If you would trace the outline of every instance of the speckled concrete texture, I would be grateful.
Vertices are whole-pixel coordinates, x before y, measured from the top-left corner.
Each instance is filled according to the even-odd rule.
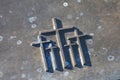
[[[120,0],[0,0],[0,80],[120,80]],[[75,26],[79,28],[83,33],[86,33],[92,36],[93,36],[93,38],[86,41],[88,49],[90,56],[92,67],[76,68],[73,70],[64,70],[63,72],[57,71],[53,73],[49,73],[44,71],[42,65],[39,49],[34,47],[30,46],[30,43],[35,40],[38,33],[38,31],[47,30],[51,29],[52,27],[51,17],[56,17],[61,19],[63,22],[63,26],[66,27],[71,27]]]

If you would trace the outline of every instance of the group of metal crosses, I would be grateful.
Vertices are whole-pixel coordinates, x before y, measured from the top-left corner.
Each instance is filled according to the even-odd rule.
[[[73,46],[78,46],[79,57],[81,62],[82,67],[83,66],[86,65],[85,57],[84,56],[81,46],[80,38],[83,36],[86,36],[82,34],[79,34],[79,32],[77,28],[76,27],[64,28],[62,26],[59,22],[59,19],[55,18],[52,18],[53,28],[52,30],[42,31],[40,31],[38,37],[37,36],[38,42],[33,42],[32,45],[39,44],[40,48],[39,46],[40,49],[41,59],[43,63],[44,70],[47,71],[48,71],[48,65],[46,57],[46,51],[50,51],[49,52],[51,58],[52,66],[53,70],[57,70],[57,60],[56,62],[57,56],[55,56],[55,54],[59,54],[60,59],[62,68],[64,70],[66,66],[65,55],[66,54],[68,53],[65,53],[65,47],[68,47],[69,54],[71,62],[72,67],[74,67],[78,64],[77,63],[75,59],[74,51]],[[54,36],[55,40],[56,41],[50,40],[52,39],[46,38],[49,36]],[[68,33],[71,32],[73,33],[73,37],[72,35],[68,37],[69,36],[65,36],[66,33]],[[54,51],[57,49],[59,49],[59,52],[57,53]],[[55,44],[52,43],[54,42]],[[48,46],[45,45],[47,44]]]

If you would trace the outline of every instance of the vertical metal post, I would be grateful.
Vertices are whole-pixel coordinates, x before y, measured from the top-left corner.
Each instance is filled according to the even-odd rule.
[[[56,70],[57,68],[55,57],[54,52],[54,48],[49,49],[51,50],[50,53],[52,64],[53,70]]]
[[[69,47],[71,61],[73,68],[76,64],[75,58],[72,46],[70,41],[68,41],[68,44],[70,48]]]
[[[46,58],[44,53],[45,53],[42,41],[41,37],[42,38],[40,35],[41,35],[41,32],[39,32],[38,40],[40,43],[40,52],[41,50],[40,54],[41,52],[41,57],[43,64],[44,70],[47,71],[48,71],[47,62],[46,63]]]
[[[79,53],[79,54],[81,61],[82,66],[84,66],[86,63],[84,55],[81,47],[80,38],[78,34],[77,30],[74,30],[74,33],[77,38],[78,47]]]
[[[58,45],[58,46],[60,49],[60,57],[62,65],[63,70],[66,66],[65,62],[65,58],[63,49],[62,44],[60,37],[60,34],[58,30],[57,29],[56,21],[55,18],[52,18],[52,22],[54,27],[55,27],[56,31],[56,37]]]

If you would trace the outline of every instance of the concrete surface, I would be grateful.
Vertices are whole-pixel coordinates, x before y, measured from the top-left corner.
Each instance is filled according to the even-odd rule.
[[[120,80],[120,0],[0,0],[0,80]],[[40,56],[39,49],[34,47],[31,47],[30,44],[33,40],[36,40],[36,37],[38,33],[38,31],[51,29],[52,27],[51,17],[56,17],[60,18],[63,22],[64,27],[69,27],[76,26],[84,33],[90,34],[93,38],[94,39],[86,40],[89,51],[90,56],[92,65],[91,67],[87,67],[80,69],[81,68],[76,68],[73,70],[66,70],[62,72],[57,71],[53,73],[50,73],[44,72],[41,61]]]

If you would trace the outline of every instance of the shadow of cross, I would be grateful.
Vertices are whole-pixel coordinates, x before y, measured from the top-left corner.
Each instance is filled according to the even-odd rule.
[[[69,54],[72,67],[75,67],[77,63],[75,59],[75,54],[73,46],[78,46],[78,52],[80,59],[82,67],[83,66],[87,64],[84,54],[84,53],[81,47],[81,43],[80,38],[85,36],[87,35],[79,34],[79,33],[78,29],[75,27],[66,28],[62,28],[62,24],[60,20],[55,18],[52,18],[53,28],[53,30],[43,31],[39,32],[38,39],[38,41],[37,42],[33,42],[32,45],[33,46],[40,45],[36,47],[40,47],[41,58],[43,63],[43,66],[45,71],[49,71],[48,65],[49,63],[46,58],[46,54],[50,54],[50,57],[52,65],[53,71],[57,69],[58,68],[57,64],[58,62],[56,60],[56,56],[57,58],[59,57],[54,55],[57,54],[59,54],[60,59],[61,63],[61,66],[63,70],[65,69],[67,65],[66,64],[65,47],[69,47]],[[75,35],[66,38],[64,33],[69,33],[67,32],[71,32]],[[53,39],[48,38],[48,36],[55,36],[55,41],[51,40]],[[55,52],[57,48],[59,48],[59,52],[57,53]],[[70,40],[72,39],[75,39],[75,41]],[[49,53],[46,53],[46,51],[49,51]],[[56,44],[55,46],[53,43],[53,42]]]

